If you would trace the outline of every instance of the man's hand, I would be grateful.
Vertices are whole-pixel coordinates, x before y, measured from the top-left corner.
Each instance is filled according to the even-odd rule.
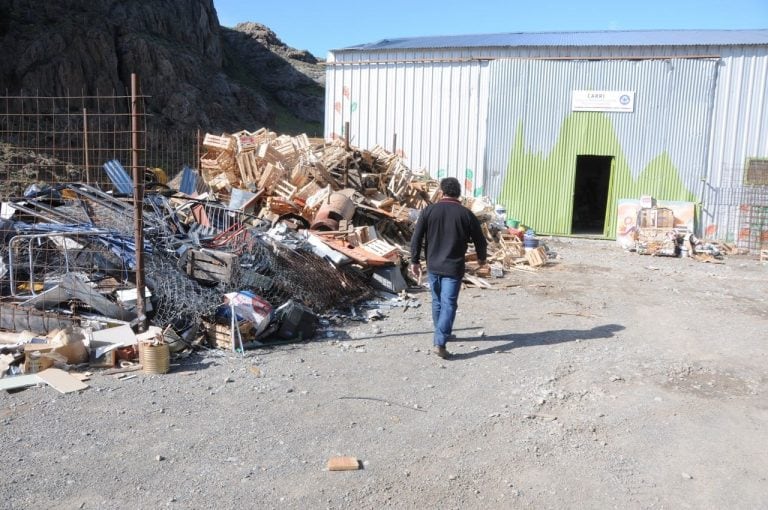
[[[421,265],[417,263],[412,263],[410,267],[411,267],[411,271],[416,278],[420,281],[421,276],[422,272]]]

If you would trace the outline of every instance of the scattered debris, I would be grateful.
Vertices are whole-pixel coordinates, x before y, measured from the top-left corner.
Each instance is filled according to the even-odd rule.
[[[617,240],[624,249],[643,255],[690,258],[699,262],[721,263],[725,255],[747,254],[748,250],[738,249],[735,245],[715,240],[700,240],[692,232],[688,224],[675,216],[675,212],[672,208],[656,206],[653,197],[645,197],[641,201],[642,205],[637,211],[636,221],[629,217],[625,218],[625,225],[617,236]]]
[[[526,420],[527,419],[533,419],[537,418],[542,420],[545,421],[555,421],[557,420],[557,416],[553,415],[534,413],[535,414],[531,414],[525,415]]]
[[[439,184],[423,169],[410,169],[399,156],[377,146],[368,151],[348,146],[341,140],[326,142],[305,136],[280,135],[264,129],[205,135],[199,171],[186,166],[162,189],[153,189],[137,199],[130,196],[134,188],[131,176],[116,159],[103,164],[113,189],[80,183],[30,186],[22,198],[4,202],[0,233],[0,331],[30,331],[32,336],[3,347],[2,375],[39,374],[52,368],[91,367],[113,374],[141,370],[149,374],[166,374],[171,358],[190,348],[207,347],[242,353],[247,349],[274,343],[309,340],[316,334],[322,315],[361,302],[381,291],[397,296],[375,307],[420,307],[419,301],[405,292],[415,280],[408,275],[409,243],[420,210],[439,199]],[[466,197],[463,202],[480,219],[489,242],[489,265],[478,267],[475,252],[468,253],[465,285],[489,289],[509,269],[534,271],[549,263],[548,253],[531,230],[515,220],[507,227],[506,210],[482,197]],[[135,208],[141,207],[142,257],[137,257]],[[380,309],[352,315],[353,320],[375,321],[385,315]]]

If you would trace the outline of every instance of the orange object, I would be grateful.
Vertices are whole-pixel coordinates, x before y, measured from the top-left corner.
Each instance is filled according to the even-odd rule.
[[[345,240],[331,238],[321,235],[315,236],[333,249],[338,251],[355,261],[363,265],[375,267],[381,266],[392,265],[393,261],[375,254],[360,247],[355,247]]]
[[[358,459],[354,457],[346,456],[340,457],[333,457],[328,460],[327,467],[329,471],[337,471],[356,470],[360,469],[360,463]]]

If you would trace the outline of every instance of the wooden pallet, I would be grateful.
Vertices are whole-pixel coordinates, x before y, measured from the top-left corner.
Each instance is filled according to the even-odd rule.
[[[220,172],[209,179],[208,182],[209,187],[214,191],[217,192],[224,190],[228,192],[231,190],[232,186],[226,173]]]
[[[291,201],[294,197],[297,191],[297,187],[288,182],[284,180],[279,180],[281,181],[276,182],[273,190],[274,194],[285,199],[287,201]]]
[[[238,256],[231,253],[212,250],[198,250],[194,249],[189,251],[186,266],[186,273],[196,279],[216,283],[221,283],[230,284],[238,266]]]
[[[306,185],[311,179],[311,167],[303,163],[301,163],[294,166],[290,173],[290,183],[300,188]]]
[[[402,199],[408,190],[412,177],[411,172],[404,166],[399,165],[392,174],[388,187],[389,191],[396,197],[402,200]]]
[[[243,132],[235,135],[237,142],[237,149],[239,153],[243,153],[253,151],[255,151],[259,144],[257,137],[250,133],[246,132]]]
[[[227,350],[232,350],[232,330],[230,324],[211,323],[207,321],[203,321],[209,346],[215,348]],[[253,326],[251,322],[241,321],[238,325],[243,342],[247,342],[251,340],[253,335]]]
[[[362,247],[365,249],[385,258],[389,258],[396,257],[399,249],[395,246],[381,239],[373,239],[373,240],[363,243]]]
[[[523,244],[517,236],[503,232],[499,234],[499,242],[505,255],[517,258],[525,256],[525,250]]]
[[[329,185],[334,189],[339,189],[340,187],[336,180],[334,179],[323,164],[319,162],[317,162],[312,166],[311,171],[312,175],[315,180],[320,186],[324,186]]]
[[[236,158],[238,167],[240,171],[240,176],[243,182],[247,184],[253,183],[254,184],[258,183],[261,177],[261,171],[258,159],[253,151],[238,154]]]
[[[292,141],[294,146],[297,150],[305,150],[310,148],[311,146],[310,142],[306,134],[302,133],[300,135],[293,137]]]
[[[265,168],[258,183],[258,188],[267,190],[271,192],[277,183],[282,179],[283,175],[282,169],[275,165],[268,163]]]
[[[261,143],[257,150],[257,156],[261,159],[265,161],[273,164],[277,164],[281,161],[282,157],[280,153],[276,150],[268,143]]]
[[[305,202],[312,196],[319,191],[320,191],[321,187],[314,180],[309,182],[300,188],[296,193],[295,197],[300,199]]]
[[[296,150],[291,137],[284,135],[277,138],[272,144],[273,149],[280,154],[280,160],[285,168],[292,169],[299,162],[299,154]]]
[[[228,152],[209,150],[200,158],[200,167],[206,170],[214,170],[229,171],[234,169],[236,165],[233,154]]]
[[[547,257],[546,252],[543,247],[539,247],[534,249],[526,251],[526,259],[530,267],[539,267],[545,265],[547,262]]]

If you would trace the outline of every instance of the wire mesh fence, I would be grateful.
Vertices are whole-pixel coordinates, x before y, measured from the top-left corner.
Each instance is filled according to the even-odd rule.
[[[219,313],[225,293],[251,291],[276,308],[292,298],[318,313],[356,301],[372,293],[365,274],[349,268],[338,268],[312,252],[301,238],[281,241],[266,234],[272,224],[246,212],[205,198],[205,189],[180,194],[161,186],[178,174],[178,184],[195,175],[200,159],[200,133],[164,132],[147,128],[148,118],[143,109],[145,98],[133,90],[131,95],[50,97],[11,95],[0,96],[0,201],[0,329],[15,329],[21,325],[38,331],[85,320],[139,324],[147,317],[151,324],[189,330]],[[219,264],[214,277],[198,274],[209,258]],[[137,289],[146,284],[144,294]]]
[[[768,186],[762,185],[748,185],[743,182],[744,171],[742,167],[728,168],[724,170],[724,180],[725,186],[711,189],[712,204],[716,212],[715,216],[718,222],[718,234],[730,242],[735,243],[737,247],[753,252],[768,248]]]
[[[158,180],[157,171],[145,172],[144,168],[161,169],[164,176],[172,176],[186,165],[196,166],[199,156],[199,134],[195,132],[166,131],[156,127],[147,127],[149,118],[143,111],[144,96],[137,96],[139,107],[139,127],[136,131],[132,128],[131,95],[46,97],[35,95],[10,95],[0,96],[0,176],[6,184],[0,192],[3,196],[19,196],[30,183],[83,182],[107,189],[113,185],[103,165],[108,161],[116,160],[126,167],[131,165],[134,149],[139,151],[142,171],[149,182]],[[137,147],[131,142],[135,131],[138,138]]]
[[[0,231],[2,235],[0,246],[0,329],[14,329],[19,315],[25,318],[21,322],[34,330],[40,325],[40,314],[53,314],[76,322],[91,316],[132,323],[144,315],[136,308],[135,285],[144,279],[137,260],[135,220],[137,216],[132,197],[133,167],[142,181],[154,182],[159,171],[145,172],[145,167],[175,167],[195,163],[197,136],[148,130],[144,105],[146,98],[138,93],[137,81],[129,94],[48,97],[21,94],[0,96]],[[118,188],[128,184],[128,197],[119,199]],[[152,244],[145,244],[142,253],[152,254]],[[144,190],[141,185],[137,189],[140,205]]]

